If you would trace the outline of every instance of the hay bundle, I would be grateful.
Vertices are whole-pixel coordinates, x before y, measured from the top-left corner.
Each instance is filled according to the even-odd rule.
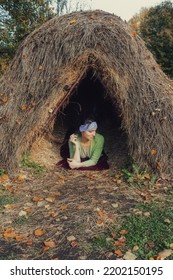
[[[58,112],[66,106],[81,80],[85,77],[88,70],[91,68],[105,89],[107,95],[111,98],[112,103],[117,105],[123,128],[127,135],[129,153],[142,168],[149,167],[153,169],[161,169],[169,172],[173,166],[172,154],[173,146],[173,86],[171,82],[158,66],[140,38],[132,33],[126,23],[116,16],[102,11],[92,11],[87,12],[76,12],[52,19],[29,35],[22,43],[8,71],[4,76],[0,86],[0,136],[0,165],[10,171],[16,169],[23,153],[27,151],[38,138],[46,134],[53,126]]]

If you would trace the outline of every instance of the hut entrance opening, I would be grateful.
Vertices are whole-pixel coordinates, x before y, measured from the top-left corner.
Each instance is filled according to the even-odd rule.
[[[68,103],[64,109],[57,114],[56,120],[54,126],[54,133],[53,133],[56,138],[60,139],[59,144],[64,140],[64,138],[68,139],[71,133],[78,132],[78,126],[82,123],[87,119],[93,119],[97,121],[98,125],[98,132],[104,136],[105,140],[105,152],[108,154],[110,166],[121,168],[126,162],[128,153],[127,146],[127,138],[125,134],[121,128],[121,119],[119,115],[119,110],[118,105],[113,103],[109,94],[99,79],[91,69],[84,78],[80,82],[78,86],[75,91],[70,98]]]

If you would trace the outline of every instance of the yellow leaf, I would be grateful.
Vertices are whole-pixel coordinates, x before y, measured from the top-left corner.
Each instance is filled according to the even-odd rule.
[[[40,197],[33,197],[32,200],[35,201],[41,201],[45,199],[41,197]]]
[[[65,176],[61,175],[59,175],[59,178],[64,180],[65,178]]]
[[[124,235],[128,233],[128,231],[126,230],[122,230],[121,229],[120,234]]]
[[[55,197],[48,197],[44,199],[49,202],[54,202],[55,201]]]
[[[45,230],[43,229],[37,229],[34,231],[34,235],[37,236],[41,236],[45,234]]]
[[[60,207],[61,210],[66,210],[67,209],[67,205],[63,205],[61,206]]]
[[[146,179],[150,179],[151,178],[150,174],[144,174],[144,176]]]
[[[7,176],[9,175],[4,175],[0,177],[0,182],[6,181],[9,177]]]
[[[55,248],[56,247],[56,243],[53,241],[45,241],[44,244],[46,247]]]
[[[21,110],[24,111],[28,108],[27,107],[26,105],[21,105]]]
[[[4,232],[4,236],[5,240],[8,240],[10,238],[15,238],[16,237],[16,233],[14,232],[14,228],[10,227],[9,227],[7,228],[6,228]]]
[[[20,174],[17,178],[18,181],[23,182],[25,181],[24,177],[21,175]]]
[[[9,98],[5,96],[2,100],[4,103],[7,103],[8,99]]]
[[[156,155],[157,153],[158,152],[154,149],[151,150],[151,155]]]
[[[70,22],[70,25],[74,24],[78,21],[76,19],[72,19]]]

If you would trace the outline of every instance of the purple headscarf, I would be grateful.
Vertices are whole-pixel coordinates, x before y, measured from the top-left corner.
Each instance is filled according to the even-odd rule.
[[[79,131],[81,132],[93,130],[97,129],[97,124],[94,120],[93,122],[84,124],[79,127]]]

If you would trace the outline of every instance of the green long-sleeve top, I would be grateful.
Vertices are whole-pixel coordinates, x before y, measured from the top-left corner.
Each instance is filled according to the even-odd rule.
[[[102,154],[104,143],[104,137],[100,134],[96,133],[96,134],[92,141],[91,142],[89,149],[89,159],[83,162],[83,166],[85,167],[92,166],[96,165],[99,159]],[[75,145],[69,141],[69,146],[70,158],[72,158],[74,157],[75,149]],[[81,140],[81,135],[79,135],[77,136],[77,140],[79,143],[79,151],[81,151],[81,144],[80,146]]]

